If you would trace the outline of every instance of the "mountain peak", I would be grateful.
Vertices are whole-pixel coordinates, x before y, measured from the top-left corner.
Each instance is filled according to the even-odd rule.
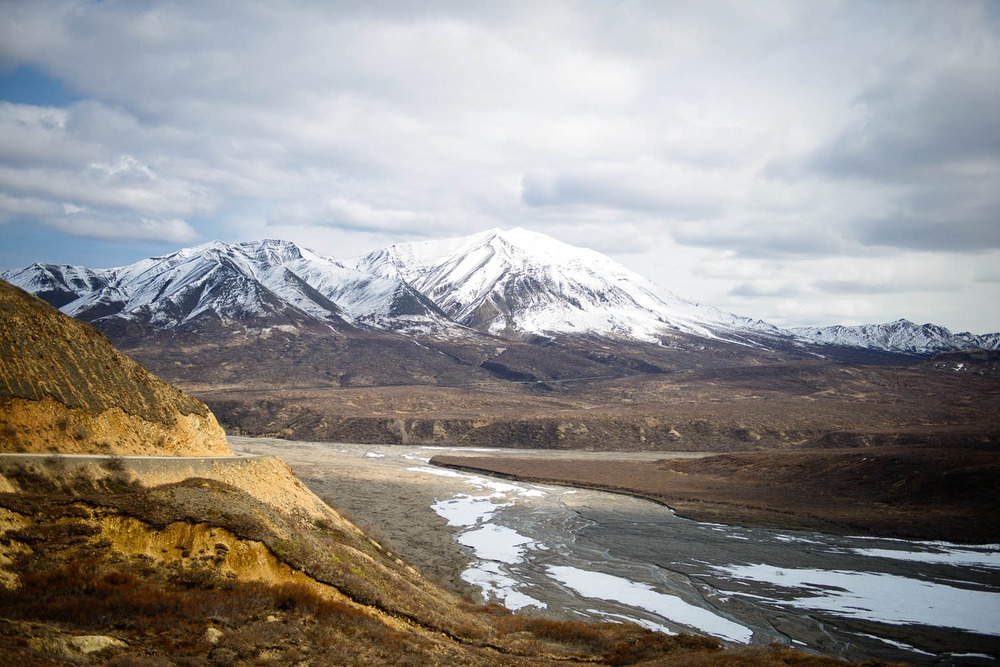
[[[537,232],[531,231],[519,226],[506,230],[499,228],[495,228],[489,231],[492,236],[497,239],[508,243],[512,245],[521,245],[535,241],[549,242],[556,241],[553,237]]]
[[[598,252],[566,244],[549,236],[518,227],[510,230],[492,229],[462,238],[395,244],[353,260],[353,267],[388,277],[399,277],[424,294],[456,322],[493,334],[520,336],[559,334],[589,335],[659,342],[663,336],[681,332],[716,338],[718,329],[732,329],[738,318],[679,299]]]
[[[89,322],[119,323],[159,330],[179,327],[248,328],[264,332],[278,326],[289,332],[310,323],[339,330],[360,325],[381,328],[455,327],[433,304],[400,280],[383,278],[356,271],[287,240],[266,239],[233,244],[215,240],[115,269],[94,270],[77,267],[34,266],[5,274],[9,281],[35,293],[67,313]]]
[[[302,248],[293,242],[273,239],[266,239],[259,241],[238,243],[235,247],[241,252],[258,261],[279,264],[301,259],[307,254],[317,258],[318,256],[315,252]]]
[[[222,251],[230,248],[229,244],[217,239],[215,239],[198,245],[182,249],[160,257],[166,257],[175,256],[181,258],[187,258],[205,254],[212,251]]]
[[[827,327],[800,327],[789,329],[792,333],[812,342],[828,345],[861,348],[880,351],[920,355],[979,347],[994,348],[997,340],[989,335],[975,336],[966,332],[955,334],[945,327],[931,323],[917,324],[905,318],[901,318],[894,321],[880,324],[869,324],[850,326],[838,325]]]

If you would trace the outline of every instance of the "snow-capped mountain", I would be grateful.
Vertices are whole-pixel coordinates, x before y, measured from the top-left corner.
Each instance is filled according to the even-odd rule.
[[[516,229],[508,231],[494,230],[459,238],[392,245],[350,260],[338,261],[285,241],[267,240],[233,245],[215,241],[109,270],[41,263],[2,274],[3,279],[40,296],[69,314],[110,330],[122,323],[134,332],[195,329],[298,330],[307,324],[319,332],[356,330],[466,337],[479,333],[531,341],[534,337],[613,340],[697,350],[715,346],[812,353],[816,346],[917,355],[979,347],[1000,348],[1000,334],[956,334],[936,325],[919,325],[903,320],[885,325],[784,329],[683,300],[595,251],[571,246],[539,233]]]
[[[801,327],[788,329],[794,334],[810,342],[821,344],[917,355],[926,355],[940,352],[978,348],[989,349],[1000,349],[1000,334],[986,334],[979,336],[965,332],[956,334],[944,327],[932,324],[918,325],[903,318],[890,323],[853,326]]]
[[[392,245],[346,262],[355,268],[389,278],[403,279],[430,299],[456,322],[485,332],[505,336],[583,334],[656,343],[673,332],[743,342],[763,336],[785,336],[780,330],[758,321],[742,318],[681,299],[595,251],[568,245],[547,236],[518,228],[510,231],[492,230],[468,237]]]
[[[92,269],[79,266],[36,263],[22,269],[11,270],[0,275],[5,280],[63,310],[68,312],[68,305],[77,301],[84,295],[88,296],[107,290],[114,279],[114,272],[110,269]],[[112,306],[109,312],[118,310]]]
[[[362,273],[289,242],[267,240],[233,245],[215,241],[122,267],[96,270],[73,266],[38,264],[4,274],[4,279],[51,302],[68,314],[90,322],[117,320],[141,322],[160,330],[213,321],[225,324],[239,323],[256,328],[317,322],[336,328],[361,324],[377,327],[453,326],[432,303],[401,281]]]

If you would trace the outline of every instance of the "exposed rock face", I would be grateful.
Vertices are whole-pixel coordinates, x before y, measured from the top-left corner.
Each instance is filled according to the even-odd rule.
[[[0,451],[84,453],[100,453],[196,456],[231,454],[223,431],[205,405],[155,377],[136,362],[116,350],[105,337],[89,325],[69,317],[23,291],[0,280]]]

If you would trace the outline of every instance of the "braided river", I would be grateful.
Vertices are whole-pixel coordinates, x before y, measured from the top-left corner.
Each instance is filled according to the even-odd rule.
[[[533,615],[578,620],[630,621],[662,632],[708,634],[730,645],[779,643],[821,654],[861,661],[873,658],[939,665],[995,665],[1000,654],[1000,545],[967,545],[728,526],[684,520],[662,505],[628,496],[557,486],[521,483],[430,466],[430,456],[455,449],[297,442],[230,437],[234,450],[282,457],[311,489],[418,568],[457,592]],[[660,460],[671,453],[558,453],[523,450],[475,450],[476,455]]]

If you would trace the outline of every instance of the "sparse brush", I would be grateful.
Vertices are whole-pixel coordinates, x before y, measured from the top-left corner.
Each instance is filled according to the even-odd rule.
[[[112,454],[102,461],[101,466],[109,471],[118,472],[124,471],[126,468],[126,464],[124,458],[118,454]],[[109,449],[110,445],[108,445]]]
[[[63,455],[56,453],[52,455],[45,457],[44,462],[47,468],[56,473],[63,473],[66,469],[66,461]]]

